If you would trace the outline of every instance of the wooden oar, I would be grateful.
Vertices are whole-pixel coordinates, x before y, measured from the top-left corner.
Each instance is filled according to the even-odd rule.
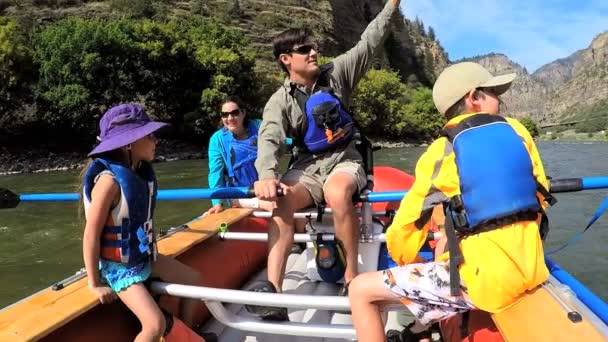
[[[167,189],[158,191],[158,200],[183,200],[206,199],[223,199],[250,198],[254,196],[253,189],[248,187],[231,187],[227,188],[217,188],[213,189],[201,188]],[[0,209],[7,208],[15,208],[20,202],[25,201],[47,202],[50,201],[75,201],[79,199],[80,195],[76,193],[41,193],[17,194],[5,188],[0,188]],[[584,178],[556,179],[550,179],[550,193],[573,192],[585,190],[608,188],[608,177],[586,177]],[[355,201],[360,202],[375,202],[400,201],[406,194],[408,190],[401,190],[399,191],[375,192],[360,195]]]

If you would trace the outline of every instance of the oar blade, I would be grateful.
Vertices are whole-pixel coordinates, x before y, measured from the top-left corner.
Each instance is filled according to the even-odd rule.
[[[20,203],[20,199],[18,195],[9,190],[4,188],[0,188],[0,209],[4,209],[15,208]]]

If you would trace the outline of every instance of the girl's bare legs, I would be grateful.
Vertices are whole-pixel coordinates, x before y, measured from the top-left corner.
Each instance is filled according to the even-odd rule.
[[[135,342],[158,342],[165,330],[165,319],[156,302],[142,283],[130,285],[127,289],[116,293],[121,300],[138,318],[142,326],[142,330],[134,339]]]
[[[200,285],[201,279],[201,274],[194,269],[170,257],[159,254],[157,259],[153,266],[153,276],[159,277],[164,281],[187,285]],[[197,305],[200,301],[193,299],[180,299],[179,317],[185,324],[191,328],[194,328],[194,318]]]

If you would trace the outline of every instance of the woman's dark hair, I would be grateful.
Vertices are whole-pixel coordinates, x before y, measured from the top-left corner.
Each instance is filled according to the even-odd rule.
[[[279,56],[284,53],[288,53],[294,46],[304,44],[308,42],[311,35],[309,30],[305,28],[290,28],[275,36],[272,42],[273,48],[273,54],[279,65],[284,72],[288,73],[287,69],[279,59]]]

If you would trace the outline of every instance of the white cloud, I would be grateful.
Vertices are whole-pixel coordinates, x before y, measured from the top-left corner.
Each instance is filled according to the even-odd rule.
[[[451,60],[483,53],[496,52],[504,53],[514,61],[526,67],[531,71],[558,58],[566,57],[578,50],[587,47],[596,35],[608,29],[608,1],[602,0],[573,1],[569,0],[502,0],[419,0],[402,2],[402,10],[407,17],[412,19],[418,16],[425,24],[433,27],[437,36],[450,55]]]

